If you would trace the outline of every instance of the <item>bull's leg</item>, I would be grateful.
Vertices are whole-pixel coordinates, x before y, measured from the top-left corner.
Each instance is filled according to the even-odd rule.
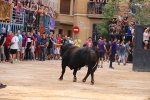
[[[90,75],[92,69],[88,66],[88,70],[86,75],[82,81],[82,82],[86,82],[87,77]]]
[[[94,73],[97,68],[97,66],[93,68],[91,74],[91,85],[95,84],[94,83]]]
[[[63,80],[63,76],[65,72],[66,68],[66,67],[63,63],[62,65],[62,73],[59,79],[59,80]]]
[[[77,81],[76,72],[77,74],[77,69],[74,69],[73,74],[74,75],[73,82],[76,82]]]
[[[91,75],[91,85],[95,84],[94,83],[94,72],[92,70]]]

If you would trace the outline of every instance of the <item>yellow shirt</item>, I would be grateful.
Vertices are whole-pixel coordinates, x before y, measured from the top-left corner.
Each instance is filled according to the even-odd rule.
[[[74,44],[79,47],[82,46],[80,45],[81,41],[80,39],[76,39],[75,41],[74,39]]]

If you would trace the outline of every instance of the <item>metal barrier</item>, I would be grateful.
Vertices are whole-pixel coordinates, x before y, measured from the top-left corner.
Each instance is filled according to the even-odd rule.
[[[1,29],[4,27],[6,29],[6,33],[7,33],[9,26],[8,28],[9,24],[4,23],[0,23],[0,32],[1,34]]]
[[[18,32],[17,31],[17,30],[21,30],[21,32],[24,30],[24,26],[23,25],[13,24],[10,25],[10,23],[0,23],[0,32],[1,34],[1,29],[4,27],[6,29],[6,33],[10,30],[14,33]]]
[[[24,25],[24,21],[25,11],[23,9],[19,8],[12,8],[12,13],[11,22],[9,23],[13,24]]]

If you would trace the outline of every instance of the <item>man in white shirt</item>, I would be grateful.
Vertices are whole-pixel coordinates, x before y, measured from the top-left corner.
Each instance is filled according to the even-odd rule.
[[[11,39],[10,48],[10,62],[13,63],[13,61],[16,57],[17,50],[20,48],[18,46],[19,40],[17,36],[15,36],[14,32],[12,35],[14,37]]]
[[[149,39],[150,35],[149,32],[150,28],[148,26],[148,28],[144,30],[143,37],[144,46],[144,50],[147,50],[147,47],[149,43]]]

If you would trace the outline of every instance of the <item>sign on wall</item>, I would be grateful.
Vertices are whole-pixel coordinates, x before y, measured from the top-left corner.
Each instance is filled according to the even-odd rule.
[[[78,26],[74,26],[73,28],[73,32],[76,34],[78,34],[80,30]]]
[[[84,24],[84,22],[80,21],[79,24],[81,26],[85,25]]]

